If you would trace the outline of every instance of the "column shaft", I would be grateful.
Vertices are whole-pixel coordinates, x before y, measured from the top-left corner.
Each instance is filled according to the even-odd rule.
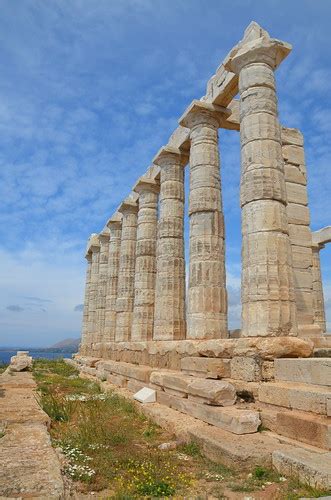
[[[297,334],[296,310],[293,279],[292,258],[286,209],[287,202],[284,173],[284,166],[282,154],[280,128],[278,120],[275,82],[273,70],[277,56],[277,42],[260,41],[254,49],[243,47],[232,61],[232,66],[239,75],[240,109],[241,171],[242,240],[242,336],[280,336]]]
[[[137,234],[136,257],[135,280],[135,291],[132,332],[131,340],[136,341],[151,340],[153,336],[154,320],[155,292],[156,262],[156,247],[157,225],[158,199],[158,187],[156,183],[149,185],[146,183],[139,183],[135,189],[139,194],[139,204]]]
[[[120,214],[119,213],[115,220],[113,220],[115,216],[109,220],[108,225],[110,232],[108,263],[108,277],[106,297],[105,325],[104,336],[104,344],[115,341],[116,317],[116,305],[118,286],[118,280],[120,257],[121,237],[122,227]]]
[[[320,257],[320,249],[325,246],[313,245],[313,289],[314,321],[316,324],[320,326],[322,332],[325,333],[326,331],[326,325],[325,304],[324,299],[322,278],[321,274]]]
[[[115,341],[119,342],[130,340],[132,323],[134,295],[135,259],[137,224],[137,205],[134,201],[131,206],[123,204],[119,210],[123,215],[120,254],[120,261],[118,279],[118,287],[116,305],[116,320]]]
[[[160,206],[157,241],[157,260],[154,327],[153,339],[158,340],[173,340],[184,339],[186,334],[185,305],[185,270],[184,247],[184,170],[183,159],[179,151],[174,153],[163,148],[154,161],[161,167]]]
[[[83,313],[82,330],[81,341],[79,350],[81,354],[86,355],[87,354],[88,332],[89,307],[89,298],[90,290],[91,272],[92,258],[90,253],[86,254],[87,265],[86,276],[85,289],[84,300]]]
[[[104,340],[105,318],[106,296],[108,277],[108,263],[109,241],[109,231],[107,227],[99,236],[100,245],[99,264],[99,272],[97,292],[96,319],[96,329],[94,339],[95,344],[99,344],[97,348],[100,350],[101,349],[101,345]]]
[[[190,128],[190,189],[189,200],[190,234],[189,284],[188,293],[188,317],[187,338],[199,339],[227,337],[228,333],[227,320],[227,294],[226,289],[225,266],[224,219],[222,208],[220,166],[218,143],[218,136],[219,118],[218,113],[198,101],[194,101],[182,118],[179,122]]]
[[[96,316],[97,298],[98,284],[99,266],[99,262],[100,246],[95,246],[91,248],[92,253],[91,270],[90,290],[89,297],[88,323],[88,342],[89,350],[92,350],[92,345],[95,339],[96,329]]]

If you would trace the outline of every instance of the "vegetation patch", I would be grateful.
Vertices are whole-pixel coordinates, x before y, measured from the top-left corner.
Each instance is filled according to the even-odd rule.
[[[324,493],[285,479],[274,471],[261,467],[256,467],[249,473],[232,469],[224,465],[214,463],[204,458],[197,443],[193,442],[179,446],[174,449],[161,450],[158,445],[174,441],[174,437],[160,428],[140,413],[133,403],[113,392],[104,393],[99,384],[88,379],[80,378],[76,369],[61,360],[36,360],[33,369],[35,378],[38,384],[39,404],[51,418],[51,434],[53,445],[61,451],[64,457],[63,471],[72,482],[77,492],[103,491],[103,497],[125,500],[140,498],[180,498],[184,497],[205,498],[212,496],[216,498],[242,498],[243,492],[258,492],[258,498],[268,498],[295,500],[300,497],[313,497],[320,496]]]

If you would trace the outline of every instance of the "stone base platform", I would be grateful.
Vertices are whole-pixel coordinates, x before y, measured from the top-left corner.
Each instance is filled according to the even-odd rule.
[[[313,354],[314,345],[312,341],[301,339],[297,337],[285,336],[287,337],[248,337],[228,339],[196,340],[166,341],[122,342],[87,345],[85,351],[80,354],[92,357],[137,364],[153,367],[180,370],[182,358],[190,357],[230,359],[235,358],[246,358],[259,360],[260,364],[264,361],[272,361],[277,358],[302,358],[309,357]]]
[[[155,388],[157,395],[157,402],[148,404],[135,403],[144,414],[161,426],[174,433],[180,440],[197,442],[205,456],[217,462],[246,469],[256,465],[273,466],[284,475],[297,476],[314,487],[331,488],[331,455],[330,422],[325,416],[259,402],[259,394],[262,387],[268,384],[280,384],[278,380],[271,382],[251,382],[229,378],[231,374],[231,363],[218,364],[207,362],[208,368],[201,377],[202,367],[197,365],[195,361],[192,365],[193,374],[188,376],[190,361],[182,362],[183,370],[155,369],[149,366],[116,361],[100,360],[78,356],[76,360],[69,360],[80,368],[82,376],[99,379],[104,390],[115,390],[123,396],[132,400],[132,395],[143,387]],[[231,404],[233,387],[237,395],[235,403]],[[267,429],[257,433],[259,422]],[[331,387],[319,385],[320,390],[327,392]],[[311,365],[310,372],[316,375],[316,366]],[[327,363],[324,359],[324,370]],[[294,371],[298,372],[297,364]],[[225,377],[221,376],[222,369]]]

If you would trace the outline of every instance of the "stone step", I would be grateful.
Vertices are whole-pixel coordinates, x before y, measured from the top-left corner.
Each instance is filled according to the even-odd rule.
[[[240,409],[234,406],[230,407],[217,407],[195,402],[190,400],[174,396],[161,391],[157,391],[157,401],[163,405],[181,412],[234,434],[243,434],[256,433],[261,422],[258,412],[254,410]]]
[[[274,360],[274,376],[276,381],[286,381],[303,383],[316,385],[331,386],[331,358],[302,358],[294,359],[282,358]]]
[[[331,450],[331,422],[329,418],[295,410],[277,409],[273,408],[268,405],[260,406],[260,416],[263,427],[270,430],[279,435],[294,439],[303,443],[317,447],[322,449]]]
[[[154,385],[168,393],[184,398],[188,398],[196,402],[219,406],[229,406],[234,405],[237,396],[235,387],[227,381],[201,378],[184,375],[180,372],[158,371],[154,371],[150,377],[150,382]]]
[[[279,382],[266,382],[260,384],[258,398],[260,402],[282,407],[310,412],[323,415],[329,415],[328,411],[331,411],[331,392],[329,387],[298,383],[278,381]]]
[[[99,361],[96,365],[99,374],[105,373],[105,378],[109,373],[112,374],[117,375],[131,379],[135,379],[144,382],[148,383],[149,381],[150,375],[153,369],[148,366],[131,364],[131,363],[113,361],[109,360],[110,361]]]
[[[313,354],[314,357],[319,358],[331,358],[331,347],[322,347],[320,348],[315,348]]]
[[[302,482],[316,488],[326,489],[327,490],[331,488],[331,453],[327,452],[323,454],[313,452],[300,448],[294,448],[287,450],[275,450],[272,454],[272,463],[278,472],[287,476],[297,477]]]

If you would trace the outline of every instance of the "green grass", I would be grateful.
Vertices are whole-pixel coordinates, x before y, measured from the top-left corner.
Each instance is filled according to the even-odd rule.
[[[0,374],[2,373],[7,369],[8,365],[9,364],[0,363]]]
[[[327,493],[291,480],[286,481],[275,471],[261,466],[253,468],[249,474],[244,470],[239,470],[211,462],[203,456],[198,444],[194,441],[180,446],[173,450],[162,451],[157,448],[161,443],[173,441],[174,437],[141,414],[133,403],[114,392],[103,393],[99,384],[86,378],[80,378],[77,371],[62,360],[35,360],[33,368],[34,376],[38,384],[39,404],[51,418],[51,436],[54,446],[61,448],[65,458],[64,472],[74,482],[76,491],[83,493],[103,490],[107,492],[105,497],[120,500],[128,500],[140,498],[152,498],[183,497],[200,498],[198,493],[217,498],[225,498],[228,490],[245,493],[258,492],[272,484],[277,483],[277,498],[287,500],[296,500],[301,497],[315,498]]]

